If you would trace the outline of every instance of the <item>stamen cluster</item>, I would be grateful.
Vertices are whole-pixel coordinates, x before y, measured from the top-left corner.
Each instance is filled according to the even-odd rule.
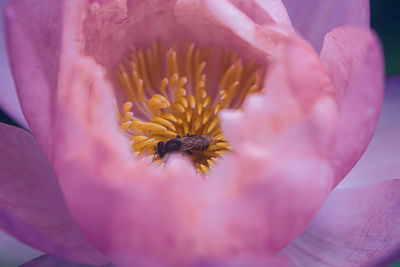
[[[207,150],[188,154],[199,172],[206,173],[218,158],[231,149],[222,133],[218,114],[223,108],[240,109],[247,95],[260,92],[263,72],[253,59],[244,65],[233,50],[218,50],[210,48],[199,49],[192,43],[186,43],[182,51],[175,45],[165,50],[161,43],[154,43],[150,49],[140,49],[132,48],[131,53],[124,64],[120,64],[116,74],[128,101],[122,105],[122,114],[118,112],[121,129],[130,136],[133,151],[139,156],[153,156],[157,142],[180,136],[193,135],[199,134],[212,136],[212,141]],[[162,161],[157,156],[156,161]]]

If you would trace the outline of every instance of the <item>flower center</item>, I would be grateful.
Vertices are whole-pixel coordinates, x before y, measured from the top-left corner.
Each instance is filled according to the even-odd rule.
[[[247,95],[260,92],[263,76],[263,72],[261,68],[253,59],[244,64],[235,51],[212,48],[198,48],[192,43],[187,43],[181,50],[176,44],[166,49],[159,43],[154,43],[150,49],[140,49],[132,48],[131,54],[115,73],[128,100],[122,107],[122,114],[118,112],[121,129],[131,138],[131,145],[134,152],[139,156],[152,156],[155,162],[161,162],[172,152],[182,153],[190,158],[200,173],[206,173],[219,157],[231,149],[222,132],[219,119],[219,113],[223,108],[240,109]]]

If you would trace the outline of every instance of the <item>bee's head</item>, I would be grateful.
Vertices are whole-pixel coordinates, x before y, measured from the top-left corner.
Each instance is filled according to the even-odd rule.
[[[165,147],[165,143],[163,141],[159,141],[156,146],[155,151],[156,149],[156,154],[158,154],[159,158],[163,158],[165,155],[167,151],[166,151]]]

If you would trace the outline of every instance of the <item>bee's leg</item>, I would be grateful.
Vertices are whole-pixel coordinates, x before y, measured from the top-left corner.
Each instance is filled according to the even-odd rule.
[[[193,156],[193,154],[190,150],[186,150],[188,151],[184,151],[186,152],[191,156]]]
[[[182,137],[180,135],[176,135],[176,139],[177,137],[178,139]]]

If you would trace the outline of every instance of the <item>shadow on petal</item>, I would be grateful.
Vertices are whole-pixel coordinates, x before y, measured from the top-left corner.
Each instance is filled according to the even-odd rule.
[[[43,255],[28,262],[19,266],[20,267],[94,267],[94,265],[81,264],[69,261],[49,255]],[[108,264],[106,265],[99,266],[102,267],[116,267],[112,264]]]

